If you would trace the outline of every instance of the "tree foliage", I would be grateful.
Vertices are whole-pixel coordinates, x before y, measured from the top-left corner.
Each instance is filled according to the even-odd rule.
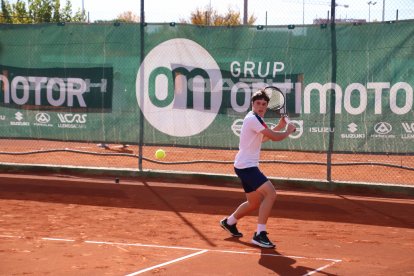
[[[10,4],[8,0],[1,0],[0,23],[37,23],[60,22],[83,22],[87,20],[84,13],[78,9],[74,14],[72,10],[72,5],[70,0],[66,0],[65,6],[61,7],[61,0],[17,0],[14,4]]]
[[[35,23],[64,22],[85,22],[87,19],[85,13],[79,9],[73,13],[71,0],[65,0],[65,4],[62,6],[61,0],[16,0],[14,4],[9,3],[10,0],[1,0],[0,23],[7,23],[11,24],[26,23],[26,24]],[[190,22],[181,19],[180,22],[198,25],[217,26],[233,26],[242,25],[242,17],[239,11],[236,11],[229,8],[225,14],[220,14],[210,6],[203,9],[198,8],[191,13]],[[110,22],[114,21],[127,22],[139,22],[141,18],[130,11],[126,11],[113,20],[99,20],[94,22]],[[248,19],[248,25],[253,25],[256,20],[256,16],[252,15]]]
[[[218,11],[210,7],[207,7],[204,9],[197,8],[194,12],[191,13],[190,23],[195,25],[218,26],[237,26],[243,24],[243,19],[239,11],[236,11],[229,8],[225,14],[219,14]],[[248,19],[247,24],[249,25],[253,25],[257,18],[252,14]],[[181,20],[180,23],[189,23],[185,20]]]
[[[117,21],[122,22],[139,22],[140,20],[139,16],[138,16],[131,11],[127,11],[118,15],[117,20]]]

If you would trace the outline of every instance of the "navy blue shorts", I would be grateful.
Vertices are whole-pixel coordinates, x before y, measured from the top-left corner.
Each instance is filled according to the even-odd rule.
[[[245,193],[249,193],[255,191],[269,179],[260,171],[258,167],[249,167],[251,168],[240,169],[234,168],[235,172],[240,179]]]

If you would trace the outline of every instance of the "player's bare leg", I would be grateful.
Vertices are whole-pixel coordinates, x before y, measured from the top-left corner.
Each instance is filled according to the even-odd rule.
[[[267,221],[273,207],[274,202],[276,198],[276,192],[273,185],[270,181],[268,181],[260,187],[257,191],[262,194],[263,198],[259,209],[258,222],[257,230],[253,236],[252,243],[265,248],[273,248],[276,246],[267,238],[266,225]]]
[[[263,199],[260,205],[259,213],[258,218],[258,224],[266,224],[269,217],[275,201],[276,199],[276,191],[273,185],[270,181],[268,181],[259,187],[257,191],[261,193],[263,197]]]
[[[247,215],[251,212],[255,210],[259,209],[264,197],[263,197],[262,193],[261,193],[257,191],[253,191],[255,192],[246,193],[246,195],[247,201],[241,204],[232,215],[238,220]]]

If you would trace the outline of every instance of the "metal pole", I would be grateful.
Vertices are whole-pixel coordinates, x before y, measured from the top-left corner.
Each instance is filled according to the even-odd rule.
[[[138,162],[138,168],[141,172],[143,169],[142,165],[143,161],[143,154],[144,132],[144,116],[143,112],[144,104],[143,96],[144,90],[144,69],[143,62],[145,55],[145,50],[144,52],[145,46],[145,19],[144,0],[141,0],[141,7],[140,30],[140,57],[141,67],[140,72],[141,76],[140,78],[141,82],[139,85],[140,89],[139,94],[140,99],[141,97],[141,105],[139,111],[139,144],[138,157],[139,155]]]
[[[332,181],[332,159],[334,143],[334,134],[333,130],[335,129],[335,111],[336,95],[333,89],[331,89],[330,98],[330,121],[329,142],[327,154],[327,181],[330,182]],[[332,69],[331,76],[331,83],[336,83],[337,67],[337,45],[336,36],[335,15],[335,11],[336,5],[335,0],[332,0],[331,5],[331,20],[330,24],[331,28],[331,58],[332,66],[331,64]]]
[[[82,0],[82,20],[85,21],[85,13],[84,4],[84,0]]]
[[[303,5],[302,9],[303,7],[302,11],[303,9],[302,20],[303,18],[302,23],[304,26],[305,22],[305,2],[306,1],[302,0],[302,5]]]
[[[370,11],[371,3],[370,5],[371,2],[368,3],[369,7],[369,15],[368,22],[370,22]]]
[[[382,16],[382,20],[384,23],[385,19],[385,0],[383,0],[383,5]]]
[[[370,22],[370,11],[371,5],[374,5],[378,2],[374,1],[370,1],[367,3],[369,6],[369,15],[368,22]]]
[[[248,9],[248,0],[244,0],[244,11],[243,24],[246,25],[247,25]]]

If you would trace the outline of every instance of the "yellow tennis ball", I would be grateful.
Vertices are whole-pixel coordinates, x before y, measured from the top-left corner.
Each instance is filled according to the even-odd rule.
[[[158,149],[155,153],[155,158],[157,159],[161,159],[165,158],[166,154],[164,150],[160,149]]]

